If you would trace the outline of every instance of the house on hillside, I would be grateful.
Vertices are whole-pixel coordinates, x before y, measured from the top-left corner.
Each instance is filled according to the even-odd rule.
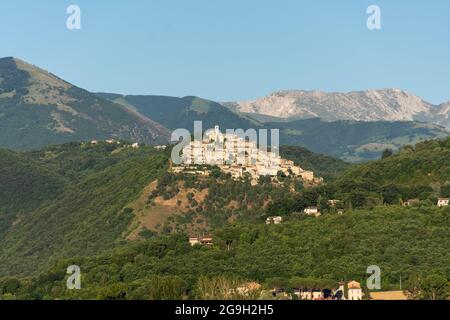
[[[191,246],[196,246],[194,245],[200,244],[199,238],[197,237],[190,237],[189,240],[189,242]]]
[[[130,146],[135,149],[138,148],[139,148],[139,143],[135,142],[137,143],[134,143]]]
[[[407,201],[403,203],[403,206],[412,206],[417,204],[421,201],[418,199],[408,199]]]
[[[328,200],[327,202],[330,207],[334,207],[341,202],[340,200],[332,199]]]
[[[323,300],[324,298],[324,292],[321,290],[317,289],[312,291],[312,300]]]
[[[284,219],[280,216],[271,216],[273,217],[269,217],[266,219],[266,223],[267,225],[274,224],[281,224],[283,220]]]
[[[362,289],[360,283],[356,281],[350,281],[347,285],[348,288],[347,292],[347,296],[348,294],[347,300],[362,300]]]
[[[189,238],[189,242],[191,246],[199,245],[212,246],[213,242],[213,237],[211,236],[205,236],[201,237],[191,237]]]
[[[261,284],[260,284],[256,282],[247,282],[249,283],[245,283],[240,286],[236,288],[236,292],[241,295],[247,296],[253,292],[255,292],[261,290],[262,287]]]
[[[306,213],[308,215],[320,216],[320,212],[318,208],[319,207],[312,206],[310,207],[308,207],[304,209],[304,213]]]
[[[449,206],[450,199],[448,198],[439,198],[437,204],[440,208],[441,207]]]

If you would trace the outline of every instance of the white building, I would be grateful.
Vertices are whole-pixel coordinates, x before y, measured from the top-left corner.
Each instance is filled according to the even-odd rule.
[[[308,215],[312,215],[319,216],[320,214],[319,209],[317,207],[311,206],[313,207],[308,207],[304,209],[304,213],[306,213]]]
[[[271,217],[268,217],[266,220],[266,224],[281,224],[283,220],[284,219],[280,216],[275,216]]]
[[[347,299],[350,300],[362,300],[362,291],[360,283],[356,281],[350,281],[348,284],[348,295]]]
[[[440,207],[442,207],[449,206],[450,199],[448,198],[439,198],[438,201],[437,205]]]

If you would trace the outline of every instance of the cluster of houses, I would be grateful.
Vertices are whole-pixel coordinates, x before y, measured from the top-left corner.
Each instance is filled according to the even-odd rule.
[[[199,245],[204,246],[212,246],[213,244],[213,237],[209,235],[207,236],[201,236],[191,237],[189,238],[189,242],[191,246]]]
[[[322,214],[317,206],[309,206],[304,209],[303,212],[309,216],[313,216],[318,217]],[[280,216],[271,216],[267,218],[266,219],[266,224],[269,225],[276,224],[280,224],[283,222],[283,218]],[[336,207],[337,204],[341,202],[340,200],[328,200],[328,204],[332,207]],[[344,213],[344,209],[339,209],[339,208],[335,210],[337,214],[341,215]]]
[[[115,144],[120,145],[121,143],[121,141],[113,139],[106,139],[108,140],[104,140],[105,143],[110,144]],[[129,145],[124,145],[126,146],[130,146],[132,148],[136,149],[140,147],[139,145],[140,144],[136,142]],[[90,143],[92,145],[96,145],[103,141],[92,140]]]
[[[363,291],[359,282],[355,281],[351,281],[347,283],[347,290],[345,290],[345,282],[340,282],[338,288],[293,288],[293,293],[298,299],[305,300],[363,300]],[[286,292],[284,288],[276,288],[272,290],[272,296],[277,297],[285,298],[289,299],[290,297]]]
[[[283,220],[284,219],[280,216],[271,216],[266,219],[266,223],[267,225],[276,224],[281,224]]]
[[[440,207],[442,207],[449,206],[450,200],[449,198],[439,198],[438,201],[437,205]]]
[[[450,202],[450,199],[448,198],[438,198],[437,204],[435,204],[439,207],[444,207],[449,206]],[[413,206],[420,203],[420,200],[418,199],[409,199],[403,203],[403,206]]]
[[[172,171],[179,172],[192,172],[200,175],[200,171],[193,166],[198,165],[214,165],[219,167],[221,171],[228,173],[235,179],[243,177],[246,173],[250,175],[253,182],[257,183],[257,179],[261,176],[276,176],[281,172],[287,176],[293,175],[301,177],[304,181],[321,182],[321,178],[314,178],[314,172],[304,170],[298,166],[294,165],[293,161],[283,159],[275,152],[259,149],[255,141],[248,141],[234,133],[228,133],[224,134],[220,132],[219,126],[215,126],[214,130],[210,130],[206,132],[202,141],[192,141],[183,148],[182,163],[180,167],[174,167]],[[208,175],[208,171],[202,170],[204,175]]]

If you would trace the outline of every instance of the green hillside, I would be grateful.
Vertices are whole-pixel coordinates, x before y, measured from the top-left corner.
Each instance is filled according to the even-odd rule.
[[[405,145],[412,145],[421,141],[445,137],[449,135],[448,131],[441,127],[423,123],[415,122],[391,122],[377,121],[379,122],[346,121],[326,122],[319,119],[309,119],[289,122],[268,123],[267,125],[280,128],[280,137],[282,144],[303,146],[312,151],[317,153],[329,155],[335,157],[351,162],[357,162],[378,159],[383,151],[387,148],[397,150]]]
[[[143,147],[136,151],[115,145],[113,151],[104,146],[77,145],[72,147],[81,154],[96,154],[96,160],[86,158],[86,163],[79,162],[66,151],[67,146],[62,146],[53,150],[53,154],[44,153],[52,159],[40,161],[48,161],[47,168],[62,177],[66,176],[68,181],[64,189],[57,194],[53,194],[49,202],[34,206],[27,215],[16,224],[2,225],[3,228],[7,227],[2,238],[2,245],[0,249],[0,273],[33,273],[60,256],[86,255],[98,253],[102,250],[116,246],[123,239],[122,235],[133,217],[132,211],[125,206],[136,197],[148,183],[165,171],[168,163],[166,155],[149,147]],[[21,199],[28,199],[28,194],[21,187],[11,184],[7,188]],[[48,192],[45,188],[55,188],[47,181],[38,195],[45,198]]]
[[[382,289],[398,289],[401,276],[407,288],[407,280],[415,274],[450,276],[450,236],[448,229],[450,211],[446,209],[427,209],[394,207],[354,211],[342,216],[335,215],[292,221],[276,226],[239,224],[216,230],[214,234],[214,248],[190,247],[186,236],[176,235],[136,243],[110,251],[94,257],[83,257],[61,260],[30,282],[17,282],[9,291],[4,292],[19,298],[30,298],[65,299],[69,298],[98,299],[163,299],[200,298],[204,296],[205,277],[221,276],[259,282],[269,289],[278,286],[289,289],[307,283],[320,287],[323,282],[337,285],[337,281],[354,279],[363,283],[367,277],[366,270],[369,265],[378,265],[382,271]],[[80,265],[82,275],[82,289],[71,291],[66,290],[66,267],[72,264]],[[2,283],[12,283],[13,279],[4,279]]]
[[[48,201],[53,199],[58,196],[66,185],[66,180],[51,170],[28,157],[26,155],[7,150],[0,150],[0,239],[2,239],[5,231],[12,225],[23,219],[27,219],[31,212]]]
[[[156,234],[179,231],[194,232],[207,232],[213,228],[224,225],[235,219],[258,222],[274,210],[268,205],[275,199],[282,199],[303,189],[302,182],[288,177],[279,177],[281,185],[272,184],[270,179],[262,179],[259,185],[251,186],[250,180],[236,181],[216,170],[212,176],[200,178],[189,175],[167,173],[169,149],[163,152],[144,146],[134,150],[125,140],[119,144],[102,142],[97,144],[85,143],[70,143],[46,147],[40,150],[23,153],[4,151],[2,177],[5,182],[2,186],[3,199],[2,230],[2,245],[0,249],[0,258],[5,262],[0,265],[0,273],[32,274],[46,266],[56,258],[74,255],[90,255],[118,245],[129,236],[140,238],[150,231]],[[348,166],[339,160],[315,154],[301,148],[282,148],[298,164],[309,169],[319,169],[331,176]],[[154,190],[146,190],[154,179],[159,179]],[[154,217],[165,216],[158,224],[151,222]]]
[[[280,156],[286,159],[294,161],[294,163],[300,166],[306,170],[311,170],[319,177],[323,177],[327,181],[332,180],[343,173],[350,165],[350,164],[338,159],[320,154],[317,154],[305,148],[293,146],[280,146]]]
[[[193,132],[193,127],[194,121],[202,121],[204,130],[212,128],[216,125],[220,125],[223,130],[228,129],[240,128],[244,129],[253,128],[258,124],[240,117],[223,106],[215,102],[197,97],[190,96],[181,98],[164,96],[157,96],[129,95],[123,96],[105,93],[98,93],[99,96],[109,99],[115,102],[136,110],[142,114],[171,129],[184,128]]]
[[[150,143],[168,141],[169,133],[166,128],[143,116],[132,112],[120,105],[99,97],[85,90],[76,87],[48,72],[15,58],[1,58],[0,66],[0,147],[21,150],[36,149],[47,145],[73,141],[83,141],[96,139],[119,138]]]
[[[437,197],[442,196],[450,197],[450,138],[442,140],[429,141],[412,146],[405,147],[398,153],[384,159],[352,167],[338,179],[335,186],[339,193],[348,195],[352,193],[354,197],[365,196],[367,201],[369,197],[378,198],[383,201],[394,204],[400,201],[415,198],[435,202]]]
[[[278,177],[279,184],[262,177],[258,185],[252,186],[249,180],[235,181],[213,168],[209,177],[167,173],[169,150],[158,151],[151,147],[131,148],[125,141],[118,144],[99,144],[71,143],[20,154],[3,150],[4,167],[14,169],[1,172],[4,176],[14,171],[35,177],[41,184],[26,186],[22,175],[9,179],[2,192],[16,202],[6,202],[14,212],[27,211],[15,222],[2,211],[2,245],[0,249],[0,275],[17,277],[0,278],[0,293],[8,297],[37,298],[136,298],[204,297],[198,287],[211,280],[204,278],[222,275],[236,277],[243,281],[257,281],[269,288],[275,284],[289,288],[300,282],[318,283],[348,279],[364,280],[367,266],[375,264],[382,268],[384,288],[397,288],[400,276],[405,280],[417,274],[449,278],[449,209],[435,206],[437,197],[450,195],[450,138],[444,140],[424,142],[379,160],[359,165],[350,165],[295,147],[283,148],[282,153],[305,167],[318,167],[331,177],[327,183],[307,187],[288,177]],[[74,263],[80,265],[83,273],[83,291],[67,292],[64,285],[66,267]],[[214,248],[188,246],[187,235],[213,233]],[[318,218],[306,216],[302,209],[316,204],[323,214]],[[282,215],[284,224],[268,226],[263,222],[269,215]],[[409,207],[400,206],[404,200],[418,197],[419,203]],[[329,205],[327,199],[341,200],[336,208]],[[346,210],[342,215],[336,214],[338,207]],[[35,197],[27,197],[28,189]]]

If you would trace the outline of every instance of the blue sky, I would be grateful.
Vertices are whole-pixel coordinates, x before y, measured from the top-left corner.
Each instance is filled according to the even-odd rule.
[[[0,5],[0,56],[15,56],[42,67],[74,84],[92,91],[104,91],[131,94],[196,95],[220,101],[251,99],[284,89],[314,89],[328,91],[347,91],[391,87],[400,88],[416,94],[433,103],[450,100],[450,0],[387,0],[314,0],[309,1],[291,0],[127,0],[43,0],[37,1],[3,0]],[[66,27],[66,8],[71,4],[79,5],[82,12],[82,30],[69,31]],[[369,31],[366,26],[366,9],[371,3],[381,7],[382,31]]]

